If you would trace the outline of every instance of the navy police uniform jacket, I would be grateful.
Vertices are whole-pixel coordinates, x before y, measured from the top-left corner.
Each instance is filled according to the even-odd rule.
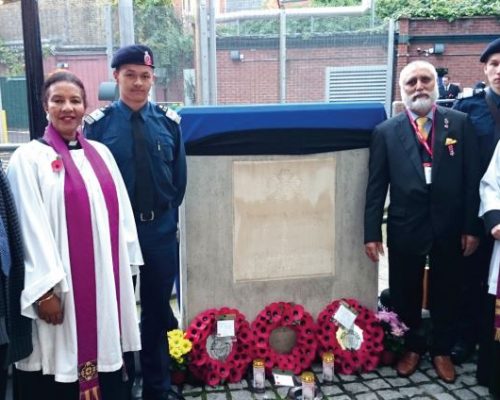
[[[455,104],[453,108],[468,114],[478,138],[481,167],[481,176],[484,174],[489,164],[499,138],[495,138],[495,123],[485,99],[485,94],[484,90],[477,90],[473,96],[462,98]],[[493,98],[499,109],[500,107],[500,96],[492,91]]]
[[[182,203],[186,186],[186,157],[179,122],[179,118],[175,112],[152,102],[147,102],[145,106],[139,111],[144,122],[144,132],[150,154],[151,168],[155,194],[155,214],[160,218],[169,210],[175,209]],[[131,120],[132,110],[119,99],[107,107],[95,111],[85,118],[85,133],[87,138],[103,143],[111,150],[123,177],[133,208],[135,203],[134,192],[136,179],[132,127]],[[175,233],[177,228],[176,223],[169,218],[168,227],[163,226],[161,230],[168,234]]]

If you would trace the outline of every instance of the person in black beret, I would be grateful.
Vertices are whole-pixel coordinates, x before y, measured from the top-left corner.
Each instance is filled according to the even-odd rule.
[[[480,57],[480,62],[485,63],[487,63],[488,60],[491,55],[496,53],[500,53],[500,38],[497,38],[488,45],[484,50]]]
[[[127,64],[138,65],[144,65],[149,67],[154,68],[153,59],[153,53],[151,49],[147,46],[143,45],[131,45],[120,48],[114,55],[112,60],[111,67],[115,69],[119,69],[123,65]]]
[[[177,231],[178,208],[183,200],[186,184],[186,158],[179,124],[180,118],[175,111],[147,100],[154,81],[154,53],[148,46],[136,44],[120,48],[114,55],[111,65],[114,70],[114,76],[119,88],[120,98],[105,109],[97,110],[86,117],[85,135],[89,138],[106,144],[114,155],[128,191],[137,224],[138,234],[145,265],[140,267],[141,335],[142,348],[140,355],[143,384],[142,399],[149,400],[176,398],[176,393],[171,390],[170,373],[170,362],[167,331],[177,328],[177,321],[170,306],[170,297],[179,266]],[[126,359],[127,369],[133,378],[134,372],[132,359]]]
[[[462,295],[463,303],[460,308],[462,322],[457,328],[457,340],[452,352],[452,358],[457,364],[466,361],[474,351],[479,340],[478,368],[477,373],[478,383],[489,387],[491,394],[500,397],[500,339],[494,340],[495,318],[495,301],[500,305],[498,286],[498,265],[494,265],[499,255],[495,249],[492,256],[493,248],[497,249],[500,237],[496,232],[500,223],[497,207],[488,200],[487,193],[494,188],[495,196],[500,196],[500,188],[492,177],[492,173],[498,174],[500,166],[497,155],[493,156],[500,136],[500,37],[486,46],[478,60],[484,64],[483,68],[486,79],[486,89],[475,89],[473,94],[458,101],[453,108],[468,113],[478,138],[481,161],[481,172],[484,176],[481,185],[481,212],[485,226],[478,251],[464,261],[462,268]],[[500,314],[496,318],[500,321]]]

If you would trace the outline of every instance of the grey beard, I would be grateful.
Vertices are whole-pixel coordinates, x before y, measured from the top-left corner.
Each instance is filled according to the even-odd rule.
[[[417,98],[416,100],[412,100],[409,96],[404,96],[403,100],[407,108],[417,114],[425,114],[429,112],[434,104],[436,99],[431,93],[429,98]]]

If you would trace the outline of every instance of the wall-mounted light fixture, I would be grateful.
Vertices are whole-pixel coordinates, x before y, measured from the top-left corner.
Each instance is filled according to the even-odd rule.
[[[230,58],[232,61],[236,61],[241,62],[244,60],[244,55],[238,50],[231,50],[230,53]]]
[[[69,63],[65,62],[59,62],[56,64],[56,68],[59,69],[68,69],[69,67]]]
[[[436,54],[443,54],[445,49],[445,45],[441,43],[435,43],[433,47],[433,53]]]

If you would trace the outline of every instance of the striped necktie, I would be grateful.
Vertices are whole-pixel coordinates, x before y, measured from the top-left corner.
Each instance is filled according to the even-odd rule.
[[[426,122],[427,124],[428,118],[429,117],[419,117],[416,119],[416,123],[418,127],[418,129],[424,140],[427,140],[429,134],[425,127]]]

